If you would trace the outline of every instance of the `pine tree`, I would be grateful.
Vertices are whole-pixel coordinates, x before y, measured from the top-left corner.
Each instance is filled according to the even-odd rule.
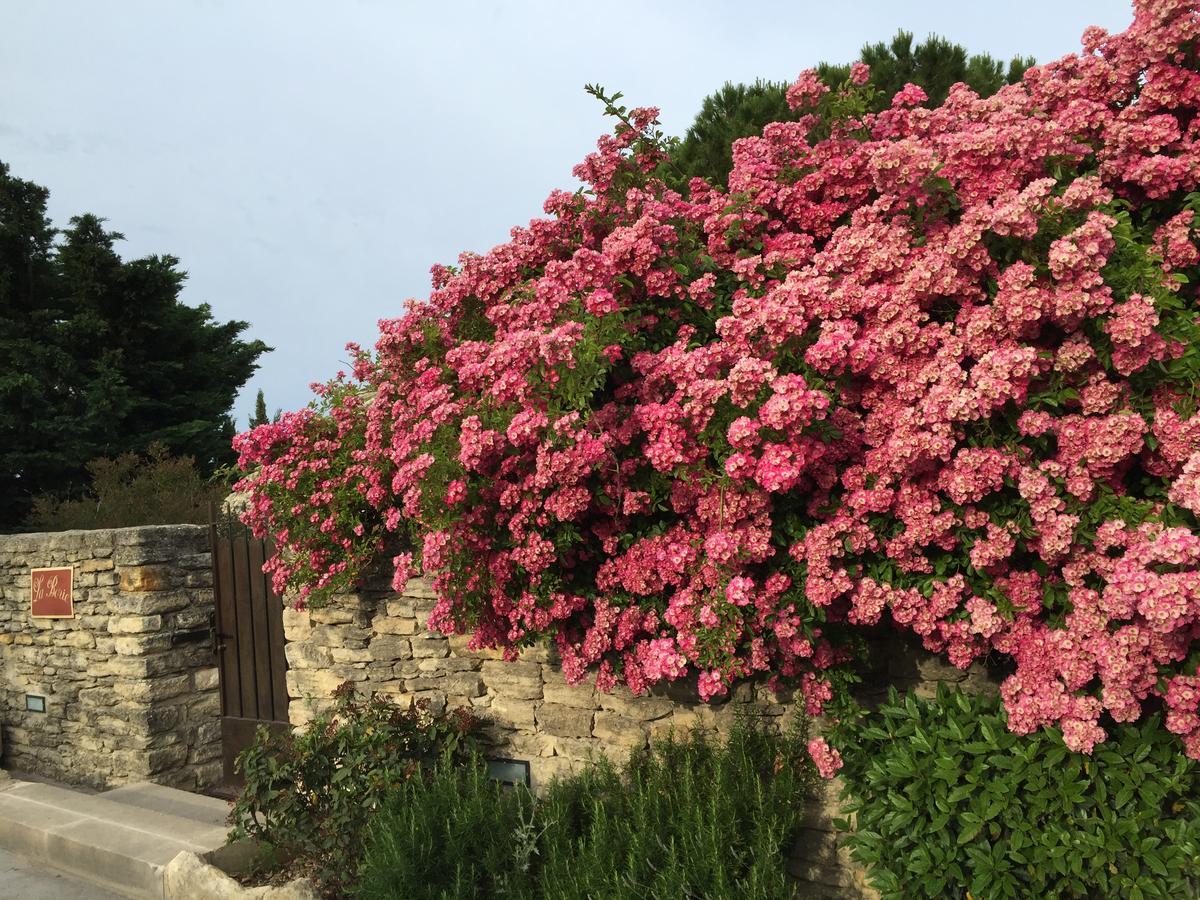
[[[889,43],[864,44],[860,59],[871,67],[870,84],[876,89],[873,112],[888,107],[894,95],[908,83],[918,84],[927,93],[931,107],[943,103],[952,84],[963,81],[982,96],[990,96],[1006,84],[1016,83],[1035,61],[1032,57],[1015,57],[1006,65],[987,54],[969,54],[965,48],[933,34],[914,47],[912,33],[902,30]],[[700,111],[672,157],[687,178],[701,177],[713,184],[724,185],[732,166],[732,143],[739,138],[761,134],[763,127],[770,122],[795,120],[796,114],[788,108],[786,97],[787,83],[759,80],[752,85],[727,83],[704,100]],[[833,88],[842,83],[849,75],[849,64],[820,63],[816,68],[822,80]]]
[[[270,420],[267,413],[264,394],[263,390],[258,389],[256,397],[254,414],[249,418],[249,428],[252,429],[260,425],[269,424]]]
[[[85,484],[87,461],[141,451],[158,442],[175,455],[192,456],[203,474],[233,460],[230,444],[235,429],[230,413],[237,392],[257,368],[257,359],[270,349],[262,341],[240,339],[248,323],[214,321],[209,305],[187,306],[178,299],[186,274],[169,254],[123,261],[113,247],[123,236],[105,229],[103,220],[91,215],[76,216],[61,234],[53,228],[46,212],[47,189],[12,176],[7,166],[0,162],[0,527],[11,527],[24,519],[34,495],[70,496]]]

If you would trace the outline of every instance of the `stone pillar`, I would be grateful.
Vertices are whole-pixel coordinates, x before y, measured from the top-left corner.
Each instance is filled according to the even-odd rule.
[[[191,790],[217,783],[221,775],[218,678],[207,629],[213,607],[211,558],[205,526],[181,525],[0,536],[0,724],[4,738],[4,766],[98,789],[144,779]],[[30,568],[72,566],[74,574],[74,619],[35,619],[30,617]],[[45,713],[27,711],[26,694],[45,697]]]

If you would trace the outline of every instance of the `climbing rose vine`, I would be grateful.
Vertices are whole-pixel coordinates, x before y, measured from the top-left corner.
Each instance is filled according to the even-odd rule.
[[[1080,54],[1028,70],[1023,81],[983,100],[960,84],[936,110],[909,84],[884,112],[869,116],[862,70],[833,92],[806,71],[787,95],[802,117],[736,143],[728,191],[678,182],[652,108],[627,111],[598,92],[620,124],[574,172],[586,189],[552,194],[540,218],[488,253],[433,270],[434,292],[382,327],[373,352],[353,348],[354,370],[319,388],[314,405],[238,437],[252,525],[282,548],[269,564],[277,588],[311,600],[350,587],[383,547],[411,546],[393,558],[397,586],[421,568],[437,575],[432,627],[513,653],[545,635],[553,639],[568,678],[642,691],[659,682],[693,677],[706,699],[755,674],[792,679],[815,714],[831,699],[855,657],[856,631],[890,621],[963,668],[986,655],[1010,661],[1002,693],[1014,732],[1057,726],[1069,747],[1086,752],[1105,737],[1102,720],[1133,721],[1153,698],[1191,757],[1200,759],[1200,418],[1195,391],[1200,370],[1196,297],[1200,105],[1197,2],[1140,0],[1126,33],[1087,29]],[[836,751],[815,743],[824,770],[837,769]]]

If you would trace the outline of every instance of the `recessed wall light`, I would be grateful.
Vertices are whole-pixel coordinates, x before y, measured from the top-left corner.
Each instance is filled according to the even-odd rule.
[[[530,787],[530,765],[529,761],[502,758],[488,760],[488,772],[489,776],[505,785],[513,786],[520,784]]]

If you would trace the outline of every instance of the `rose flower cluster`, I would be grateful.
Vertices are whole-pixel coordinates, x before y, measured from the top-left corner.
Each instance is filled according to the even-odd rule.
[[[399,585],[420,569],[433,574],[438,600],[429,625],[514,654],[537,639],[552,639],[568,678],[643,691],[660,682],[692,678],[707,699],[747,676],[789,679],[815,714],[837,695],[861,629],[894,625],[962,668],[988,655],[1008,666],[1002,692],[1013,731],[1058,727],[1069,747],[1086,752],[1105,738],[1104,723],[1136,720],[1148,702],[1162,705],[1188,756],[1200,759],[1200,410],[1200,329],[1195,291],[1200,171],[1199,3],[1186,0],[1138,0],[1126,33],[1085,32],[1082,52],[1029,70],[1021,81],[984,100],[960,83],[937,109],[911,84],[880,114],[865,114],[863,71],[832,91],[806,71],[787,94],[799,117],[736,143],[728,189],[677,179],[653,109],[608,108],[620,124],[574,172],[586,188],[551,195],[540,218],[491,251],[434,270],[433,294],[382,325],[374,351],[354,350],[354,370],[321,387],[314,406],[238,437],[251,524],[280,548],[269,564],[277,589],[309,601],[352,586],[365,565],[389,547]],[[825,771],[837,769],[837,752],[816,744]]]

